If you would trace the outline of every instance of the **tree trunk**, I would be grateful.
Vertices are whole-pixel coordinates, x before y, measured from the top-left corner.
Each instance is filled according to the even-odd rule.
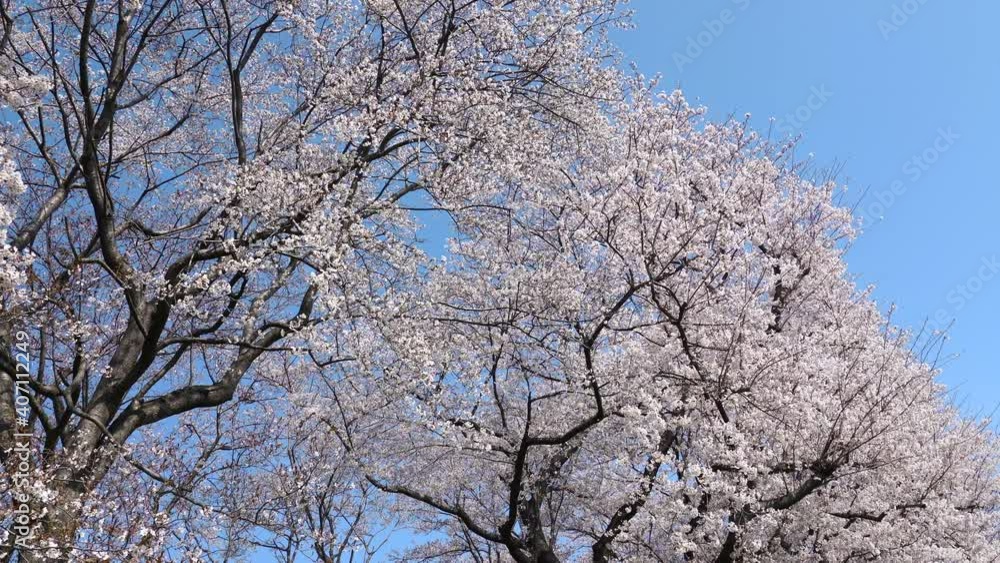
[[[21,559],[27,563],[47,563],[66,562],[78,560],[71,557],[72,550],[76,545],[76,535],[80,525],[81,508],[86,494],[83,484],[68,471],[59,471],[56,478],[48,485],[52,490],[54,497],[52,501],[47,503],[32,503],[31,508],[31,517],[34,529],[31,537],[26,539],[18,551]]]

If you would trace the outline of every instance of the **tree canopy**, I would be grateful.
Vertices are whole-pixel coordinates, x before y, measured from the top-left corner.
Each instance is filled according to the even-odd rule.
[[[279,561],[372,561],[400,529],[413,541],[399,556],[404,561],[712,561],[993,560],[999,557],[997,443],[988,421],[964,418],[935,379],[934,345],[899,328],[847,274],[843,256],[855,226],[832,181],[818,180],[794,159],[794,143],[762,137],[740,119],[711,122],[679,92],[662,92],[656,81],[625,73],[608,31],[628,24],[629,13],[615,0],[521,1],[373,0],[1,0],[0,224],[8,236],[0,251],[0,459],[3,463],[0,553],[13,561],[239,561],[260,553]],[[436,257],[421,244],[429,223],[451,234],[446,254]]]

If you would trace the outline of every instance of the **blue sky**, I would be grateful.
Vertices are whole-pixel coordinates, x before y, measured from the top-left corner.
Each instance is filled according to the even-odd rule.
[[[917,327],[926,319],[938,319],[942,329],[953,320],[944,352],[957,355],[945,365],[941,380],[956,388],[956,396],[970,412],[990,413],[1000,402],[1000,237],[998,180],[991,167],[999,161],[997,134],[1000,130],[1000,36],[994,31],[1000,15],[1000,3],[983,0],[842,0],[835,2],[812,0],[633,0],[637,29],[615,35],[628,60],[635,61],[646,76],[661,74],[663,88],[681,87],[689,99],[708,106],[713,117],[751,113],[755,127],[766,132],[773,117],[776,132],[802,134],[799,152],[803,158],[811,152],[818,167],[841,166],[838,179],[848,186],[848,202],[856,202],[868,225],[848,253],[848,265],[861,284],[875,283],[879,305],[897,304],[895,319],[904,326]]]

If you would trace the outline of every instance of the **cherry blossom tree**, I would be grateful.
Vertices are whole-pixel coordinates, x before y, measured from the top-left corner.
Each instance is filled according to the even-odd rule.
[[[8,152],[24,180],[23,196],[4,191],[19,217],[9,230],[12,250],[35,255],[24,289],[33,296],[16,327],[29,333],[36,364],[31,377],[32,424],[38,435],[33,467],[47,476],[34,498],[35,549],[20,552],[22,560],[94,557],[141,557],[132,547],[160,546],[123,532],[140,529],[135,518],[174,518],[154,498],[123,504],[132,493],[154,488],[186,500],[170,510],[195,506],[181,474],[212,465],[218,446],[203,427],[190,433],[204,452],[178,452],[163,443],[182,424],[204,424],[228,411],[257,378],[258,365],[270,355],[295,355],[318,367],[342,360],[335,336],[354,317],[374,315],[399,279],[421,268],[412,205],[456,206],[491,189],[491,179],[543,153],[548,142],[619,94],[604,30],[623,15],[614,2],[455,2],[398,0],[273,2],[169,0],[145,2],[4,0],[3,67],[19,80],[41,81],[46,91],[32,108],[6,101]],[[5,354],[1,396],[13,395],[13,361]],[[4,412],[0,450],[10,451],[13,419]]]
[[[997,556],[997,443],[985,423],[962,419],[934,381],[935,369],[908,347],[907,339],[845,275],[842,242],[852,234],[850,214],[832,203],[836,187],[805,181],[784,147],[770,148],[740,122],[708,123],[676,93],[657,102],[640,88],[636,103],[562,141],[536,166],[509,177],[502,203],[461,210],[451,251],[392,317],[383,317],[374,328],[387,343],[344,379],[336,399],[321,407],[333,432],[357,458],[370,484],[425,508],[430,520],[446,514],[447,537],[416,549],[411,556],[460,561],[708,561],[991,560]]]
[[[233,561],[261,552],[278,561],[373,561],[396,526],[408,527],[415,542],[403,560],[484,561],[990,560],[997,557],[997,445],[987,422],[962,418],[935,380],[936,368],[846,274],[842,252],[852,233],[850,213],[834,204],[835,185],[808,181],[789,147],[767,144],[741,122],[709,123],[678,94],[658,95],[654,84],[624,76],[606,32],[628,16],[614,0],[535,1],[349,0],[0,0],[0,93],[4,102],[0,171],[0,223],[8,236],[0,253],[0,461],[3,465],[0,553],[10,560]],[[33,439],[24,480],[16,448],[17,396],[28,398]],[[420,246],[426,221],[444,223],[454,232],[446,257],[430,257]],[[31,358],[27,389],[18,388],[17,333]],[[29,532],[17,526],[16,499],[30,506]]]

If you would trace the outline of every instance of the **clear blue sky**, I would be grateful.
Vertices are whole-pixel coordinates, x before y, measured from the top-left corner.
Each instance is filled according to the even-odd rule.
[[[638,29],[615,35],[627,55],[648,76],[661,73],[663,87],[681,86],[688,97],[709,107],[714,117],[751,113],[756,128],[766,131],[773,116],[777,131],[802,133],[800,155],[814,153],[817,166],[841,163],[840,180],[848,185],[851,203],[862,197],[859,211],[871,220],[848,254],[849,266],[863,284],[874,283],[880,305],[897,304],[896,321],[906,326],[917,327],[926,318],[954,319],[945,351],[959,356],[945,365],[942,381],[957,388],[957,396],[969,410],[991,412],[1000,402],[1000,262],[984,266],[1000,256],[1000,193],[997,178],[1000,88],[1000,2],[963,0],[698,0],[634,0],[632,4]]]

